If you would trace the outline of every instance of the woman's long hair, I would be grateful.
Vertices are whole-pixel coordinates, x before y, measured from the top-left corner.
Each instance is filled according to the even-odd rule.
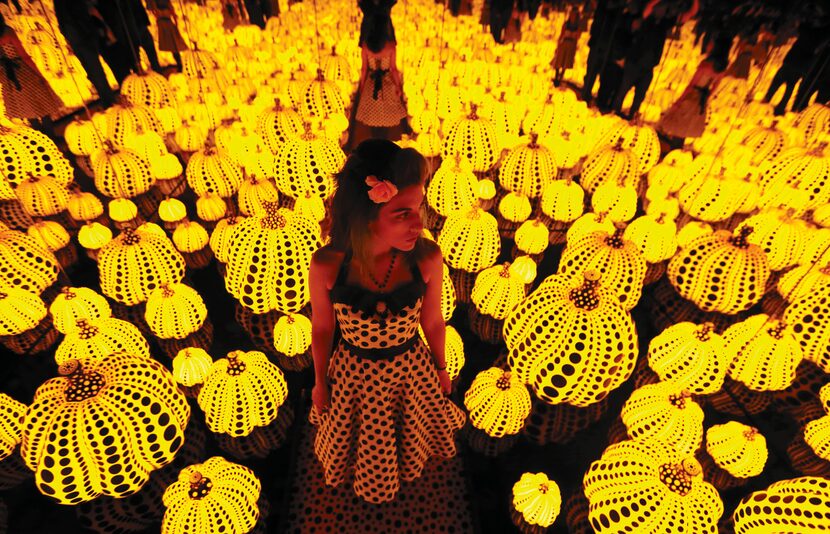
[[[389,180],[400,190],[413,185],[424,185],[428,168],[426,161],[418,151],[412,148],[402,149],[393,142],[381,139],[370,139],[361,143],[349,157],[340,172],[335,175],[335,189],[328,218],[323,225],[323,232],[328,231],[330,246],[339,251],[351,250],[363,274],[369,264],[370,241],[372,237],[369,225],[377,216],[383,204],[374,203],[368,196],[369,187],[365,182],[366,176],[373,175],[380,180]],[[423,254],[425,244],[419,238],[413,251],[416,258]]]
[[[385,47],[388,42],[394,41],[393,36],[392,22],[389,10],[386,10],[378,8],[371,16],[367,29],[367,34],[365,37],[365,42],[368,48],[374,53],[378,53]]]

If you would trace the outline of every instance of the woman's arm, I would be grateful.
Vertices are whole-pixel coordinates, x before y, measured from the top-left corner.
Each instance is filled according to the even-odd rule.
[[[435,364],[438,369],[446,369],[445,348],[446,325],[441,312],[441,299],[443,272],[443,260],[440,248],[433,242],[429,257],[425,260],[428,278],[426,292],[422,303],[420,323],[433,356]]]
[[[327,373],[335,329],[334,307],[330,299],[328,284],[332,276],[331,253],[325,249],[319,249],[313,255],[310,265],[308,282],[310,290],[312,314],[312,353],[314,365],[316,384],[327,386]]]
[[[390,70],[393,77],[395,81],[401,89],[401,92],[403,89],[403,83],[401,73],[397,68],[396,57],[396,45],[391,45],[391,49]]]
[[[361,46],[361,55],[362,59],[361,70],[358,87],[360,87],[365,79],[368,68],[369,57],[366,46],[365,44]]]

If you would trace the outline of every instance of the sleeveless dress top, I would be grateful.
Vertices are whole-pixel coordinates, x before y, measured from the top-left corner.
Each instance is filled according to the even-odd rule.
[[[372,504],[394,500],[401,481],[411,481],[420,476],[427,460],[434,456],[449,458],[456,454],[454,434],[465,422],[466,414],[442,394],[431,351],[418,334],[421,306],[426,287],[416,262],[410,261],[412,280],[387,292],[374,292],[363,287],[346,283],[351,253],[346,253],[331,294],[341,338],[333,350],[328,370],[331,409],[319,415],[313,407],[308,419],[318,427],[314,442],[315,452],[323,468],[327,484],[335,486],[352,477],[354,493]]]

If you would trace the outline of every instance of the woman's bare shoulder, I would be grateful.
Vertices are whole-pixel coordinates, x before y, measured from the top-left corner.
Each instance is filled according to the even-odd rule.
[[[338,250],[329,245],[322,246],[314,252],[312,256],[312,263],[321,268],[338,267],[344,258],[345,252],[340,250]]]
[[[430,277],[432,273],[436,272],[443,260],[442,252],[438,244],[434,241],[430,239],[422,238],[423,246],[422,252],[418,256],[418,264],[425,282],[429,282]]]

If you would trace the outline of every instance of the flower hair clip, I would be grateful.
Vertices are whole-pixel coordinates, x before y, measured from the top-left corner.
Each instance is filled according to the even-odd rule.
[[[371,200],[376,203],[386,203],[397,194],[398,190],[396,186],[391,182],[387,180],[378,180],[376,176],[370,175],[366,178],[365,182],[370,188],[368,195]]]

